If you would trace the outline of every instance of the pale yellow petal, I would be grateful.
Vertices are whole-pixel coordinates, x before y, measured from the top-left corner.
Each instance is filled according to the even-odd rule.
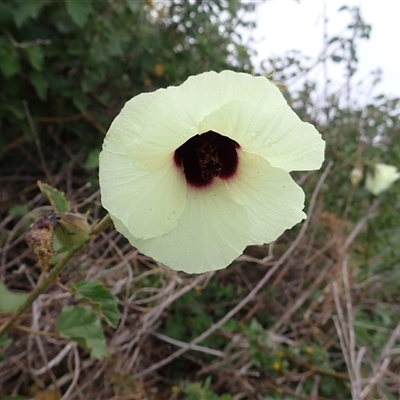
[[[161,89],[151,93],[145,93],[137,95],[127,102],[112,123],[108,131],[103,144],[103,150],[104,150],[118,154],[126,154],[126,146],[136,140],[139,134],[141,126],[150,107],[158,96],[165,90]]]
[[[246,209],[232,200],[223,184],[215,184],[212,191],[203,191],[189,190],[187,196],[186,207],[179,223],[174,230],[165,235],[146,240],[140,240],[133,236],[131,231],[119,220],[114,219],[117,229],[127,237],[133,246],[137,247],[141,252],[170,267],[177,270],[182,270],[188,273],[198,273],[227,267],[234,259],[240,255],[248,243],[249,237],[249,227]]]
[[[99,174],[102,204],[111,214],[123,220],[136,237],[147,238],[158,236],[171,231],[177,224],[185,206],[186,184],[180,172],[174,167],[172,158],[168,163],[164,160],[157,170],[151,172],[139,170],[134,164],[134,160],[129,151],[130,146],[137,138],[141,127],[152,104],[164,90],[160,90],[152,93],[139,95],[127,102],[112,124],[105,138],[99,164]]]
[[[248,74],[225,71],[220,73],[208,72],[190,78],[178,87],[169,87],[159,95],[152,105],[146,117],[146,122],[142,125],[139,141],[130,149],[140,167],[150,169],[154,168],[152,158],[160,159],[172,153],[180,146],[193,136],[205,132],[200,124],[207,115],[216,111],[234,99],[240,99],[250,104],[261,106],[263,112],[272,112],[282,106],[288,107],[284,98],[277,88],[266,77],[254,77]]]
[[[149,172],[136,170],[127,156],[119,155],[117,160],[114,153],[103,153],[101,160],[100,179],[102,205],[113,215],[122,220],[135,237],[145,239],[154,237],[168,233],[175,227],[180,219],[185,207],[186,197],[186,183],[183,176],[175,167],[172,162],[168,165],[156,171]]]
[[[270,110],[265,110],[258,106],[243,100],[233,100],[222,107],[206,116],[200,125],[202,131],[213,130],[238,142],[244,151],[260,155],[266,159],[272,166],[288,171],[318,169],[323,163],[325,143],[318,132],[312,125],[302,122],[294,112],[286,105]]]
[[[239,167],[238,174],[232,179],[226,183],[230,192],[236,200],[245,206],[248,212],[251,237],[248,244],[259,244],[268,243],[275,240],[287,229],[292,227],[306,217],[305,213],[302,211],[304,207],[304,192],[291,178],[290,174],[280,169],[272,168],[262,157],[244,152],[239,152]]]
[[[372,174],[371,172],[367,174],[366,181],[365,185],[368,191],[369,191],[375,195],[379,194],[390,188],[394,182],[400,178],[400,173],[396,166],[389,165],[381,163],[376,163],[374,171]]]

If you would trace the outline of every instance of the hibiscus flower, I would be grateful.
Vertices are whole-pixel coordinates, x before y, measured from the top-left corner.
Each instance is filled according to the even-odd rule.
[[[278,88],[265,77],[227,71],[219,73],[209,72],[190,77],[181,85],[138,95],[127,102],[112,124],[106,136],[100,156],[100,183],[102,204],[109,212],[116,228],[141,252],[174,269],[197,273],[224,268],[243,252],[247,245],[258,245],[274,241],[287,229],[304,219],[304,192],[292,179],[289,172],[319,169],[323,161],[325,144],[320,135],[312,125],[302,122],[289,106]]]
[[[400,173],[395,166],[379,163],[377,163],[373,171],[368,173],[367,175],[365,184],[368,191],[375,195],[377,195],[390,188],[394,182],[400,178]]]

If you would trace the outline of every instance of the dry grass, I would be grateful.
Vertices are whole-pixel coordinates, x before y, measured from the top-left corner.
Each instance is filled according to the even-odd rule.
[[[335,216],[323,211],[323,200],[317,196],[329,173],[330,165],[322,174],[310,202],[307,219],[296,236],[289,232],[274,245],[250,248],[231,267],[221,271],[194,276],[175,272],[138,253],[114,229],[105,232],[73,258],[68,268],[47,292],[42,294],[22,317],[10,333],[13,343],[5,349],[5,358],[0,363],[0,396],[18,394],[38,398],[47,393],[46,399],[73,399],[107,399],[118,400],[155,399],[159,400],[184,398],[176,387],[187,381],[203,381],[208,375],[213,377],[212,390],[217,393],[230,393],[234,399],[262,399],[267,395],[287,394],[297,399],[327,399],[321,393],[325,378],[332,377],[338,386],[338,397],[356,400],[388,398],[386,393],[399,394],[400,380],[398,373],[400,348],[397,343],[400,333],[400,323],[392,331],[383,329],[388,341],[375,357],[373,349],[358,345],[355,333],[355,312],[360,301],[370,301],[374,305],[374,291],[380,288],[380,276],[360,284],[358,277],[358,267],[352,261],[351,250],[357,235],[376,212],[379,203],[374,203],[365,217],[352,227]],[[62,307],[78,302],[66,288],[68,284],[84,279],[101,281],[118,297],[122,320],[116,330],[105,328],[111,358],[98,361],[74,344],[59,337],[55,330],[55,321]],[[2,280],[10,289],[28,292],[37,284],[40,272],[32,255],[23,240],[23,233],[31,221],[49,210],[40,194],[26,203],[31,211],[21,218],[6,216],[0,224],[0,233],[4,240],[0,251]],[[213,280],[222,286],[232,284],[236,293],[223,316],[214,317],[214,323],[187,343],[162,334],[162,328],[173,312],[179,312],[176,303],[188,292],[195,292],[200,300]],[[263,319],[266,315],[273,317],[274,322],[264,328],[269,343],[259,349],[260,353],[278,351],[290,348],[295,356],[281,353],[281,365],[275,367],[275,372],[256,364],[251,340],[245,329],[233,332],[222,328],[225,323],[234,320],[242,327],[248,327],[252,318]],[[83,210],[90,204],[92,221],[98,219],[101,211],[98,193],[91,193],[87,185],[82,185],[75,193],[74,201],[78,210]],[[300,355],[304,349],[311,355],[314,345],[330,354],[330,364]],[[221,337],[226,344],[218,349],[205,344],[210,337]],[[212,304],[205,298],[204,307],[212,312]],[[3,314],[0,318],[0,325],[9,318]],[[307,396],[301,394],[312,382]],[[147,282],[158,282],[153,287]]]

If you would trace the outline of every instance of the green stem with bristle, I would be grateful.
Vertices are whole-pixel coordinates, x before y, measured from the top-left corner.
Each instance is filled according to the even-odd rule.
[[[69,260],[83,248],[88,243],[109,226],[112,222],[108,213],[99,223],[93,226],[88,236],[79,243],[68,250],[64,257],[61,258],[50,272],[47,277],[40,280],[35,288],[28,296],[24,302],[15,312],[0,328],[0,337],[7,332],[16,323],[18,319],[37,298],[41,294],[49,287],[65,268]]]

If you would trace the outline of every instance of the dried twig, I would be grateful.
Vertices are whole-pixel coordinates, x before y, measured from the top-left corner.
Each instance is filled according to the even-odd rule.
[[[360,400],[365,400],[373,388],[380,380],[386,371],[390,363],[391,357],[391,351],[394,347],[395,343],[400,337],[400,322],[393,331],[387,343],[380,356],[379,361],[379,366],[375,374],[369,381],[362,391],[360,395]]]
[[[221,351],[202,346],[196,345],[191,345],[191,350],[197,351],[216,356],[217,357],[225,357],[225,353]],[[179,347],[187,347],[188,343],[183,342],[169,337],[165,335],[161,334],[157,332],[152,332],[151,335],[158,338],[159,339]]]

